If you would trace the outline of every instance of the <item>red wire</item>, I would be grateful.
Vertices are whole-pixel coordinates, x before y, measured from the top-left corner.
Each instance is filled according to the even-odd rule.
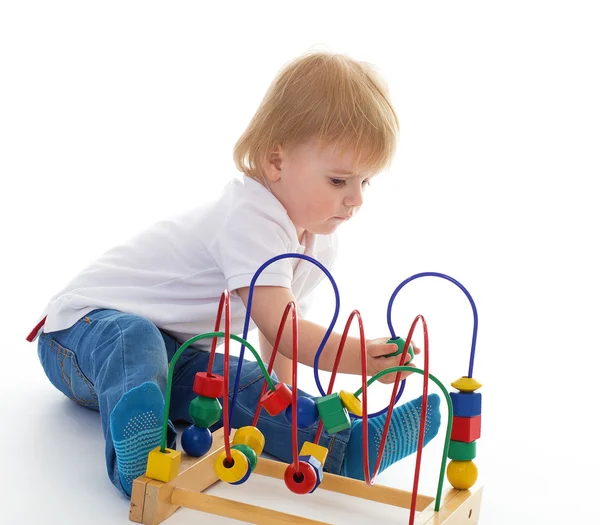
[[[214,337],[212,341],[211,352],[208,365],[207,372],[208,376],[212,376],[212,370],[216,351],[217,341],[218,337]],[[219,332],[220,322],[224,301],[224,294],[222,294],[221,297],[215,324],[214,332]]]
[[[224,357],[224,384],[223,407],[223,423],[225,440],[224,441],[227,461],[230,463],[232,462],[230,447],[230,441],[229,437],[230,433],[229,424],[229,411],[228,407],[229,403],[229,371],[230,349],[230,312],[229,291],[225,289],[220,299],[225,302],[225,329],[224,336],[225,340]]]
[[[409,525],[413,525],[415,517],[417,492],[419,480],[423,446],[424,440],[427,403],[429,378],[429,359],[428,336],[427,324],[423,316],[419,315],[415,319],[411,328],[411,333],[406,340],[411,339],[413,329],[418,319],[422,320],[424,339],[424,367],[422,403],[419,433],[419,438],[412,495],[409,521]]]
[[[347,322],[339,344],[334,363],[332,368],[330,380],[326,396],[332,393],[334,383],[344,347],[351,321],[355,313],[360,316],[359,312],[355,309],[351,314]],[[318,444],[322,433],[323,427],[323,423],[322,419],[320,419],[314,441],[315,444]]]
[[[285,324],[292,302],[289,302],[281,319],[276,339],[274,343],[267,370],[269,375],[271,375],[280,342]],[[257,406],[252,424],[252,426],[257,426],[258,421],[262,406],[261,407],[260,400],[265,393],[268,386],[268,383],[265,377]]]
[[[291,302],[293,328],[292,335],[293,339],[292,370],[292,442],[293,456],[294,470],[297,474],[300,470],[299,461],[298,438],[297,407],[297,379],[298,357],[298,325],[295,302]]]

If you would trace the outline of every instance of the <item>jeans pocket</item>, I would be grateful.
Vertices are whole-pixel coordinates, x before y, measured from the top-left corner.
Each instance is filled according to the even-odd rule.
[[[92,383],[81,370],[74,352],[61,345],[53,338],[47,336],[40,342],[39,355],[41,363],[48,378],[55,387],[68,397],[80,405],[92,409],[98,410],[99,406],[97,397]]]

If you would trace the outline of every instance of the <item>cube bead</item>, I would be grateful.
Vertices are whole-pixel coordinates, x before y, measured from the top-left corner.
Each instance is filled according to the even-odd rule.
[[[464,417],[454,416],[453,418],[451,436],[451,440],[464,442],[468,443],[479,439],[481,435],[481,415],[471,417]]]
[[[150,451],[145,475],[150,478],[159,481],[168,482],[175,478],[178,474],[181,456],[181,452],[167,448],[166,447],[165,452],[160,452],[160,446]]]
[[[301,447],[300,456],[313,456],[324,466],[327,458],[328,452],[327,448],[309,441],[305,441]]]
[[[292,393],[285,383],[279,383],[275,386],[275,390],[269,390],[260,398],[260,403],[267,412],[272,416],[278,415],[286,409],[292,403]]]
[[[299,460],[307,463],[313,467],[317,476],[317,480],[315,486],[311,491],[311,493],[315,491],[321,483],[324,477],[324,473],[323,466],[319,460],[312,456],[300,455]]]
[[[453,415],[461,417],[473,417],[481,414],[481,394],[479,393],[457,392],[459,393],[452,392],[450,395],[453,407]]]
[[[331,434],[350,428],[351,424],[349,415],[347,410],[343,405],[338,393],[334,393],[329,395],[316,399],[317,407],[326,431]]]

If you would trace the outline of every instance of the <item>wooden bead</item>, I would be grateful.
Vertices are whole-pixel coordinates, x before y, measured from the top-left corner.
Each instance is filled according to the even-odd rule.
[[[323,422],[326,431],[331,434],[350,428],[351,424],[347,409],[343,405],[338,393],[335,393],[316,399],[316,402],[320,417]]]
[[[319,419],[319,413],[315,401],[311,398],[301,396],[297,398],[297,420],[298,428],[303,429],[308,429]],[[291,425],[292,423],[292,404],[290,404],[285,411],[286,418]]]
[[[230,450],[231,454],[231,462],[228,461],[226,451],[224,450],[218,455],[214,463],[214,468],[218,478],[223,481],[232,484],[239,482],[247,475],[250,470],[250,465],[245,455],[239,450],[233,448]]]
[[[342,390],[341,390],[339,394],[341,400],[344,407],[351,413],[357,416],[362,416],[362,405],[360,400],[352,393]]]
[[[468,443],[457,441],[452,441],[451,439],[448,451],[448,456],[451,460],[466,461],[470,461],[476,457],[476,441]]]
[[[449,482],[455,489],[466,490],[472,487],[477,480],[478,472],[476,465],[471,461],[452,461],[448,464],[447,471],[447,477]]]
[[[231,482],[230,485],[240,485],[247,481],[251,475],[252,469],[249,463],[248,464],[248,465],[246,473],[243,478],[236,482]]]
[[[320,461],[313,456],[302,456],[302,454],[299,458],[300,461],[303,461],[311,465],[315,471],[315,473],[317,476],[317,481],[315,487],[311,491],[311,493],[315,491],[321,483],[324,477],[324,473],[323,466]]]
[[[189,455],[195,457],[200,457],[207,453],[211,447],[213,441],[212,434],[208,428],[204,428],[193,425],[189,425],[183,432],[181,436],[181,445],[184,451]]]
[[[384,355],[385,358],[401,355],[403,351],[406,342],[402,337],[398,337],[395,339],[391,339],[386,342],[388,343],[392,343],[397,346],[397,350],[392,353]],[[409,344],[407,351],[407,361],[402,365],[408,365],[414,358],[414,350],[412,344]]]
[[[327,448],[309,441],[305,441],[301,447],[300,456],[313,456],[324,466],[327,458],[328,452]]]
[[[482,397],[480,393],[472,392],[474,393],[464,392],[451,392],[450,395],[453,408],[453,416],[466,417],[473,417],[482,414]]]
[[[181,452],[166,448],[164,453],[160,451],[160,447],[156,447],[155,449],[151,450],[148,456],[148,460],[145,475],[149,478],[167,483],[176,477],[178,474],[181,456]]]
[[[260,403],[271,416],[277,415],[284,411],[292,402],[292,393],[285,383],[279,383],[275,386],[275,390],[268,390],[260,400]]]
[[[241,451],[247,458],[251,467],[251,470],[254,471],[258,460],[257,456],[253,449],[247,445],[238,444],[231,447]]]
[[[286,468],[284,475],[284,481],[289,490],[296,494],[307,494],[311,492],[315,489],[317,482],[317,475],[313,467],[308,463],[304,461],[299,461],[299,472],[295,472],[293,463]]]
[[[455,381],[451,383],[451,386],[462,392],[472,392],[482,387],[482,384],[475,379],[467,376],[463,376]]]
[[[206,372],[196,372],[192,390],[199,396],[211,398],[222,398],[224,390],[224,377],[216,374],[209,374]]]
[[[196,426],[207,429],[219,421],[222,415],[222,407],[218,399],[200,396],[198,396],[192,400],[189,407],[189,415]]]
[[[468,418],[455,416],[453,418],[451,434],[451,440],[464,442],[468,443],[479,439],[481,435],[481,415]]]
[[[247,445],[255,452],[257,456],[260,456],[264,448],[265,442],[264,436],[258,428],[251,426],[244,426],[236,430],[232,443],[234,445]]]

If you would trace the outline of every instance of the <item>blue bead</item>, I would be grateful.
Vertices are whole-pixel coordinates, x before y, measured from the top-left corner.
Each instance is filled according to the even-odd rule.
[[[319,418],[319,413],[315,401],[311,398],[301,396],[297,398],[297,414],[298,428],[302,429],[306,429],[312,426]],[[292,422],[292,406],[290,403],[285,412],[286,418],[291,425]]]
[[[189,455],[194,457],[198,457],[202,456],[208,452],[212,445],[212,435],[209,429],[205,428],[201,428],[194,425],[191,425],[183,431],[181,438],[181,445],[184,451]]]

